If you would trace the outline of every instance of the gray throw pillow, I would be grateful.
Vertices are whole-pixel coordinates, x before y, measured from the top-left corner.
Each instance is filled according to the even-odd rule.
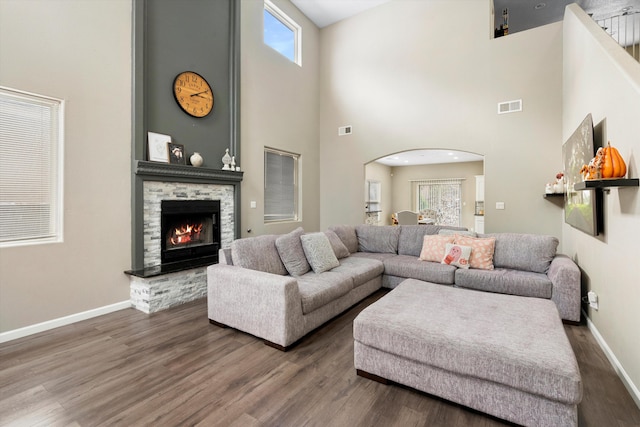
[[[323,232],[317,232],[315,233],[311,233],[300,236],[305,255],[314,273],[318,274],[339,266],[339,262],[335,255],[328,238]]]
[[[348,249],[337,234],[331,230],[326,230],[325,233],[331,245],[337,259],[341,259],[349,256],[350,254]]]
[[[275,244],[281,259],[286,269],[291,276],[300,276],[306,273],[310,270],[310,266],[306,258],[300,238],[304,233],[303,227],[298,227],[298,228],[287,234],[279,236],[276,240]]]

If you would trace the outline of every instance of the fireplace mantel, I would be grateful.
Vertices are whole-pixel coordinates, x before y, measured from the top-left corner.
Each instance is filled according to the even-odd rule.
[[[230,183],[242,181],[244,172],[190,166],[138,160],[136,161],[135,174],[143,179],[162,180],[175,180],[186,179],[193,182],[211,182],[222,183],[226,182]]]

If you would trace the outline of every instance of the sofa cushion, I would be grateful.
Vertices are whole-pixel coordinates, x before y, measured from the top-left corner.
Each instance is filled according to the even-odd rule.
[[[327,230],[325,233],[331,245],[337,259],[341,259],[349,256],[350,252],[339,237],[335,232],[331,230]]]
[[[350,292],[353,288],[353,280],[348,274],[329,271],[318,274],[310,272],[298,278],[298,287],[301,297],[303,314],[307,314],[325,305]]]
[[[492,270],[494,268],[493,259],[495,244],[495,237],[479,238],[475,238],[456,234],[454,243],[466,246],[470,246],[472,249],[469,261],[471,268],[488,270]]]
[[[354,288],[364,284],[378,276],[382,275],[384,271],[384,265],[381,261],[360,257],[348,257],[340,260],[340,265],[332,270],[332,272],[344,273],[352,277]]]
[[[338,266],[339,262],[327,237],[324,233],[320,232],[305,234],[300,236],[303,249],[306,257],[315,274],[319,274]]]
[[[387,275],[410,278],[441,284],[454,284],[456,267],[437,262],[422,261],[415,257],[407,255],[398,255],[384,259],[385,275]]]
[[[444,252],[444,256],[441,262],[444,264],[455,266],[460,268],[469,269],[469,260],[472,249],[470,246],[466,246],[448,243]]]
[[[425,235],[437,235],[440,231],[445,229],[454,230],[466,230],[465,228],[431,225],[403,225],[398,227],[400,230],[400,234],[398,242],[398,249],[397,253],[401,255],[409,255],[419,257],[423,246],[423,239]]]
[[[254,237],[238,239],[231,243],[231,253],[234,265],[249,269],[256,270],[279,275],[286,275],[287,271],[281,259],[275,244],[278,235],[263,235]]]
[[[539,273],[546,273],[555,255],[559,241],[554,236],[527,234],[505,233],[496,233],[492,234],[482,235],[488,237],[495,237],[496,241],[493,261],[495,268],[508,268],[526,271],[531,271]]]
[[[380,226],[358,225],[356,228],[356,233],[358,240],[358,251],[363,252],[386,253],[397,253],[398,247],[398,240],[400,232],[400,227],[394,226]]]
[[[550,299],[552,294],[552,284],[546,274],[521,271],[510,269],[478,270],[471,269],[467,270],[460,269],[455,272],[455,286],[491,292],[515,295],[527,297],[533,297]]]
[[[304,234],[304,231],[302,227],[298,227],[298,228],[289,233],[280,236],[276,239],[275,244],[282,261],[289,274],[293,276],[299,276],[306,273],[310,270],[310,266],[306,258],[301,241],[300,236]]]
[[[356,233],[355,227],[348,225],[329,226],[328,230],[335,232],[349,251],[352,254],[358,251],[358,239]]]
[[[388,253],[383,253],[363,252],[357,252],[353,254],[351,254],[351,257],[362,258],[377,260],[381,262],[382,262],[386,259],[391,258],[397,256],[396,254]]]
[[[453,243],[454,239],[454,236],[426,235],[423,238],[423,244],[419,259],[424,261],[441,262],[445,252],[447,244]]]

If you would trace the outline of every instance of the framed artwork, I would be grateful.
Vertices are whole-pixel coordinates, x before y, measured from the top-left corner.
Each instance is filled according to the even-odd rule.
[[[151,161],[167,163],[169,162],[169,156],[168,145],[171,141],[171,136],[152,132],[148,132],[148,160]]]
[[[168,143],[169,163],[173,164],[177,164],[186,165],[186,160],[184,150],[184,145],[180,144],[172,143]]]

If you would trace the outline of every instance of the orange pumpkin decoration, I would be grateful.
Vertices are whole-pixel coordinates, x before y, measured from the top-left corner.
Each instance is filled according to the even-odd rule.
[[[626,165],[622,157],[616,148],[611,146],[610,140],[607,145],[604,149],[604,160],[602,164],[602,168],[601,173],[602,178],[618,178],[626,176]]]

